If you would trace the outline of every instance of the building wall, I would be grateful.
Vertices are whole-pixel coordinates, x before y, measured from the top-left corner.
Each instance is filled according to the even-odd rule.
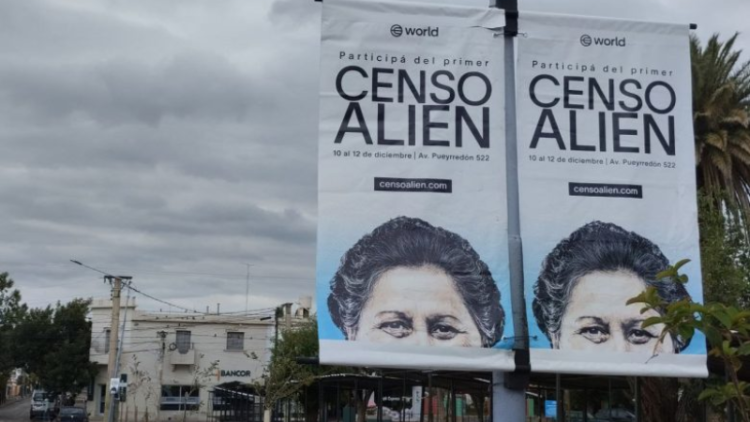
[[[175,410],[159,410],[161,386],[183,386],[183,391],[197,382],[205,386],[199,390],[200,411],[188,413],[189,420],[205,420],[205,412],[209,396],[208,392],[215,385],[231,382],[251,383],[262,375],[264,365],[268,362],[274,334],[274,322],[272,318],[264,321],[243,316],[191,314],[149,314],[138,311],[132,301],[127,308],[126,324],[120,374],[126,374],[129,386],[125,402],[120,404],[120,421],[134,420],[137,408],[138,420],[143,420],[144,413],[148,411],[150,421],[182,420],[182,412]],[[93,400],[88,402],[88,410],[93,420],[102,419],[103,399],[108,379],[107,368],[108,357],[106,331],[110,326],[111,304],[109,300],[96,300],[92,305],[92,344],[89,358],[100,366],[94,383]],[[238,351],[227,351],[227,332],[244,333],[243,349]],[[190,348],[184,353],[177,349],[177,331],[190,331]],[[121,306],[121,321],[125,316],[125,306]],[[175,404],[179,403],[179,398],[165,399]],[[164,339],[159,335],[164,332]]]

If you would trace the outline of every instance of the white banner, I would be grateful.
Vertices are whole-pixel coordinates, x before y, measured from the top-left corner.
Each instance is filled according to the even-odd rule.
[[[652,284],[667,302],[689,297],[700,303],[702,299],[697,213],[688,26],[522,13],[519,25],[520,30],[517,75],[520,210],[524,245],[524,268],[533,371],[560,373],[707,377],[704,336],[697,335],[690,341],[672,336],[657,344],[661,326],[642,328],[641,305],[625,306],[626,301]],[[686,258],[692,261],[682,269],[691,279],[687,285],[656,282],[655,275],[669,265]]]
[[[424,4],[326,0],[323,5],[320,90],[319,187],[317,294],[321,363],[387,367],[513,370],[508,276],[503,87],[503,39],[498,29],[505,24],[501,10]]]

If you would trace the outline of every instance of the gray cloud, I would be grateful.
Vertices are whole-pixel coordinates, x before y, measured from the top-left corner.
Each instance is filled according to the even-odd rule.
[[[59,2],[44,0],[0,1],[0,197],[4,203],[0,210],[0,271],[10,271],[28,302],[37,306],[79,296],[105,297],[110,293],[97,274],[69,263],[71,257],[113,273],[134,275],[136,285],[155,296],[198,309],[221,302],[224,310],[244,309],[245,263],[252,263],[250,307],[267,307],[313,293],[317,178],[317,108],[320,2],[283,0],[224,0],[220,2],[185,0],[106,2]],[[586,0],[561,3],[553,0],[528,0],[521,9],[639,19],[699,23],[699,36],[747,30],[748,2],[727,0],[719,5],[693,0],[634,1],[627,4]],[[141,298],[140,305],[154,310],[164,306]],[[741,34],[740,45],[750,54],[748,34]],[[472,0],[465,4],[488,5],[488,0]],[[454,5],[456,0],[433,0]]]

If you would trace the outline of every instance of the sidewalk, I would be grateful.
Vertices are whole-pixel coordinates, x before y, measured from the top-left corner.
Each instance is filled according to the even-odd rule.
[[[0,407],[3,407],[17,402],[18,401],[22,400],[26,397],[20,396],[14,396],[12,397],[8,397],[5,402],[0,403]]]

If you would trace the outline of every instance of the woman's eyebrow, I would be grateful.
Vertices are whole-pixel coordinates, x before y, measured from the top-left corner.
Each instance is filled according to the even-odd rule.
[[[411,320],[411,317],[409,316],[405,313],[401,311],[390,310],[387,310],[379,312],[374,316],[378,317],[389,316],[394,316],[398,318],[407,320]]]
[[[596,323],[602,325],[609,325],[602,318],[594,316],[581,316],[576,319],[576,322],[580,322],[581,320],[590,319],[592,320]]]
[[[628,329],[636,328],[640,328],[641,323],[646,319],[642,318],[630,318],[632,319],[627,319],[622,322],[621,324],[623,328]]]
[[[461,320],[452,315],[448,314],[440,314],[436,315],[432,315],[427,318],[428,323],[432,324],[433,323],[449,320],[452,322],[461,323]]]

